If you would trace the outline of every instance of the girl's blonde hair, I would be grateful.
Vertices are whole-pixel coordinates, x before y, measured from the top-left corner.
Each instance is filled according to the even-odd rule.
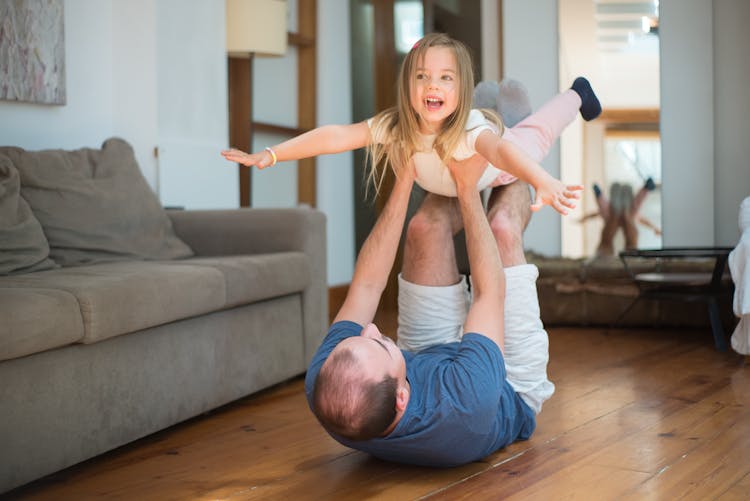
[[[427,50],[433,47],[443,47],[452,50],[456,61],[458,92],[457,108],[444,122],[442,128],[438,133],[433,146],[444,163],[450,158],[462,139],[471,109],[474,87],[473,68],[470,53],[464,44],[441,33],[433,33],[425,36],[408,52],[400,68],[397,90],[397,105],[380,113],[372,119],[371,128],[372,140],[367,150],[367,156],[370,161],[367,184],[372,183],[378,193],[386,173],[388,163],[397,177],[410,160],[414,154],[422,148],[419,132],[419,117],[411,105],[410,96],[411,87],[416,80],[416,71],[426,54]],[[482,110],[487,118],[497,125],[502,133],[502,124],[498,116],[490,110]],[[385,142],[381,138],[388,138]]]

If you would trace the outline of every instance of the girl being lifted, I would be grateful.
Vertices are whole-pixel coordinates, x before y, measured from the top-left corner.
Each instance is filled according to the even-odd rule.
[[[478,189],[509,184],[520,178],[535,187],[536,197],[530,208],[537,211],[544,205],[550,205],[563,215],[573,208],[583,186],[573,185],[567,186],[546,172],[539,164],[562,131],[572,121],[579,110],[586,121],[595,118],[601,111],[599,101],[585,78],[578,77],[571,88],[557,95],[536,112],[512,128],[504,128],[498,116],[490,110],[474,110],[471,105],[474,88],[471,58],[465,45],[443,34],[428,34],[417,43],[407,55],[401,67],[398,85],[397,105],[380,113],[369,120],[349,125],[325,125],[257,153],[250,154],[234,149],[221,152],[227,160],[262,169],[274,165],[278,162],[346,151],[366,147],[371,160],[369,178],[378,190],[387,169],[378,172],[376,167],[386,161],[397,175],[410,162],[414,162],[417,183],[427,191],[441,195],[455,197],[455,184],[445,164],[450,159],[463,160],[479,152],[488,162],[487,169],[478,184]]]

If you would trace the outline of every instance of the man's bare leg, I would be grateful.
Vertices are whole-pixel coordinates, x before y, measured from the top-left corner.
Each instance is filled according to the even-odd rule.
[[[548,337],[541,321],[536,285],[538,270],[534,265],[526,264],[522,236],[531,216],[531,197],[528,186],[522,182],[517,181],[511,184],[494,189],[490,197],[488,215],[503,263],[506,277],[506,286],[504,330],[505,338],[504,358],[508,381],[535,413],[540,412],[542,405],[554,392],[554,385],[548,380],[546,370],[548,359]]]
[[[652,178],[648,178],[643,187],[641,187],[635,196],[631,207],[632,209],[632,214],[635,216],[639,212],[642,205],[649,192],[655,190],[655,184]]]
[[[604,221],[601,233],[600,240],[597,250],[597,256],[615,256],[614,245],[614,240],[620,226],[619,218],[609,215]]]
[[[511,184],[497,187],[493,189],[488,202],[488,218],[495,237],[504,267],[510,267],[526,263],[523,246],[523,233],[530,220],[531,214],[530,205],[532,201],[529,185],[519,179]]]
[[[439,344],[459,341],[470,301],[466,280],[458,273],[452,235],[460,229],[462,223],[456,199],[428,194],[417,212],[408,224],[405,242],[402,271],[399,277],[398,307],[398,346],[405,350],[415,352]]]
[[[624,216],[622,222],[622,227],[624,235],[625,243],[625,247],[627,250],[638,249],[638,244],[639,232],[634,219],[632,215],[628,214],[629,215]]]
[[[597,192],[596,195],[596,201],[599,212],[603,220],[607,220],[610,216],[610,203],[608,197],[602,192]]]
[[[456,284],[460,278],[457,270],[455,250],[452,244],[452,236],[461,229],[462,225],[456,199],[428,193],[416,213],[408,223],[404,251],[404,255],[401,276],[410,283],[431,286],[443,286]]]

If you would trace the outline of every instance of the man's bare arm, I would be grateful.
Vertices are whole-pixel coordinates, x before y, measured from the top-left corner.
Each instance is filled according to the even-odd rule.
[[[363,244],[356,262],[353,278],[343,305],[333,321],[349,320],[364,326],[372,321],[394,262],[404,223],[410,195],[414,179],[413,167],[404,170],[397,179],[387,202],[371,232]]]
[[[473,300],[464,325],[464,332],[474,332],[490,338],[503,350],[504,342],[503,321],[504,317],[505,277],[496,242],[491,230],[481,202],[480,195],[476,188],[477,181],[486,167],[486,160],[478,155],[467,160],[449,165],[456,182],[458,199],[464,225],[469,262],[472,272],[472,282],[474,289]]]

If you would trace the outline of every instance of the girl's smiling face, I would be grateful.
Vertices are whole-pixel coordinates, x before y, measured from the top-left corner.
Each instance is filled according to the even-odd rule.
[[[425,53],[424,59],[418,63],[410,88],[410,102],[412,107],[420,117],[420,132],[427,134],[439,133],[442,123],[457,109],[459,92],[459,80],[456,60],[453,50],[447,47],[429,47]]]

